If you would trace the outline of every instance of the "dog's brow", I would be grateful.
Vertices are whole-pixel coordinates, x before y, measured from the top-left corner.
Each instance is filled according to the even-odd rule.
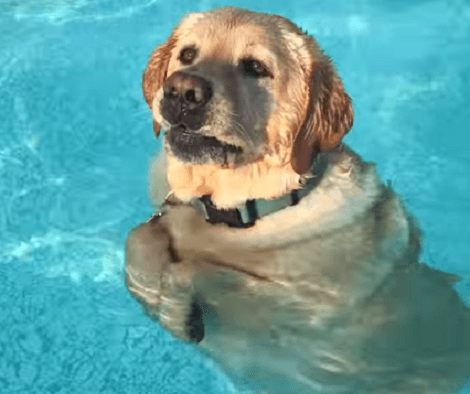
[[[258,41],[250,41],[244,46],[244,50],[242,55],[246,57],[248,55],[267,61],[276,58],[275,52],[271,51],[268,46]]]

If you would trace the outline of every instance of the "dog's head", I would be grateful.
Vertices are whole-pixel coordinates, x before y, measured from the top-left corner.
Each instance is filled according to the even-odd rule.
[[[159,136],[161,127],[166,130],[167,153],[181,162],[194,165],[213,164],[231,168],[275,156],[280,166],[289,164],[296,173],[302,174],[308,171],[316,153],[337,145],[352,126],[353,114],[351,102],[329,58],[324,54],[315,41],[283,17],[256,13],[234,8],[222,8],[211,12],[190,14],[175,28],[170,38],[153,53],[143,77],[143,93],[153,115],[155,134]]]

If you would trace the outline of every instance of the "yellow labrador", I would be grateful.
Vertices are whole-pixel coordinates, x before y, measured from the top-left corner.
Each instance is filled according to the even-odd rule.
[[[312,393],[449,393],[461,387],[470,372],[470,313],[451,287],[454,278],[418,263],[421,236],[416,223],[396,194],[378,179],[374,165],[365,162],[340,141],[353,125],[353,107],[334,66],[314,40],[285,18],[232,8],[221,8],[211,12],[190,14],[175,28],[169,39],[152,54],[143,78],[143,91],[153,117],[156,136],[164,128],[164,157],[152,174],[154,199],[167,195],[156,215],[133,231],[127,240],[126,282],[129,290],[161,325],[180,339],[192,341],[213,357],[232,377],[251,382],[258,391],[287,394]]]

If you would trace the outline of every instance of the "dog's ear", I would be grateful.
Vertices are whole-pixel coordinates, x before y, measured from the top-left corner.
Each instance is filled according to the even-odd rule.
[[[165,43],[158,47],[156,51],[153,52],[148,63],[142,79],[142,88],[145,99],[150,109],[152,109],[152,102],[155,96],[155,95],[162,86],[167,78],[167,72],[169,63],[173,49],[176,45],[177,39],[174,33]],[[154,131],[157,139],[160,133],[160,124],[154,120],[153,125]]]
[[[294,141],[291,162],[293,169],[299,174],[304,174],[309,171],[316,155],[322,151],[336,146],[353,125],[353,111],[351,99],[345,91],[342,83],[330,59],[321,53],[314,65],[308,85],[309,95],[309,101],[303,123],[300,127]]]

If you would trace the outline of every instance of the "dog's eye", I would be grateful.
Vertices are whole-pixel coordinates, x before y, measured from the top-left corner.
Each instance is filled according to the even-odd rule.
[[[244,59],[242,62],[243,70],[246,75],[251,76],[256,78],[267,77],[272,77],[272,75],[263,63],[255,59]]]
[[[197,50],[193,47],[186,47],[188,48],[183,48],[180,53],[180,57],[179,58],[181,62],[182,63],[186,65],[190,65],[195,59],[197,55]]]

